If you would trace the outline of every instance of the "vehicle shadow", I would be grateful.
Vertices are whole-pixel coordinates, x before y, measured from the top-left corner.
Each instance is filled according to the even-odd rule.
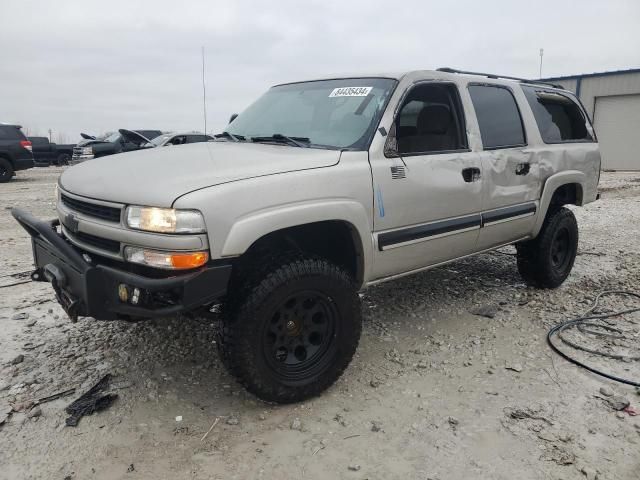
[[[256,399],[235,382],[220,362],[216,349],[217,326],[218,314],[212,318],[166,318],[136,323],[130,326],[126,338],[127,359],[124,369],[128,378],[153,397],[168,395],[172,398],[188,398],[191,403],[214,404],[219,408],[230,409],[240,398],[254,406]],[[445,308],[449,305],[464,303],[479,304],[497,304],[504,296],[503,290],[508,287],[525,288],[517,272],[514,255],[508,253],[493,252],[465,259],[410,276],[363,290],[364,329],[363,338],[375,327],[375,323],[392,316],[396,319],[405,317],[407,321],[416,321],[410,316],[413,311],[428,308]]]

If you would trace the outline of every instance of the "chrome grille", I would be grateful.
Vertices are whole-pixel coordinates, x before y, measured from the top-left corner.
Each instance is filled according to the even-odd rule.
[[[78,200],[61,193],[61,202],[70,209],[91,217],[97,218],[112,222],[120,222],[121,209]]]

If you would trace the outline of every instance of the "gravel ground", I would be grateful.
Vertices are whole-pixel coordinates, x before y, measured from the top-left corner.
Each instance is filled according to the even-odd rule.
[[[609,289],[635,289],[640,279],[640,174],[604,173],[601,182],[603,200],[576,211],[581,231],[580,250],[572,275],[561,288],[548,292],[525,287],[518,276],[512,248],[468,259],[363,291],[365,322],[359,350],[346,374],[321,397],[293,406],[268,406],[245,392],[223,369],[215,354],[215,326],[210,320],[170,318],[133,324],[85,319],[69,324],[46,284],[27,283],[0,290],[0,478],[94,479],[443,479],[639,479],[640,418],[613,409],[610,394],[620,395],[638,408],[640,397],[633,388],[595,377],[552,354],[544,340],[548,327],[586,311],[598,292]],[[15,181],[0,186],[0,247],[0,286],[21,279],[5,275],[31,268],[30,246],[26,235],[12,219],[8,207],[21,206],[44,218],[54,217],[53,190],[60,168],[21,171]],[[107,373],[113,374],[111,389],[119,397],[108,409],[81,419],[77,427],[65,427],[65,407]],[[639,362],[607,361],[578,353],[579,357],[626,378],[640,379]],[[632,314],[621,320],[633,342],[611,342],[603,347],[638,351],[639,317]],[[75,387],[76,394],[33,407],[37,399]],[[606,308],[618,309],[635,303],[626,297],[606,300]]]

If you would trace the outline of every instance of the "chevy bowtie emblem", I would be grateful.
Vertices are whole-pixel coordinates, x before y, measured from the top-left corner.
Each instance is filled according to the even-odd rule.
[[[64,225],[73,233],[77,233],[78,231],[78,219],[72,214],[66,214],[64,220]]]

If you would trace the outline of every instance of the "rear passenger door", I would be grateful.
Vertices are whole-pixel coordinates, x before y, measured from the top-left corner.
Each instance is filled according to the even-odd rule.
[[[478,240],[478,250],[484,249],[511,242],[528,236],[533,229],[539,196],[539,173],[537,155],[527,149],[527,138],[520,109],[514,94],[510,87],[493,84],[470,83],[468,89],[475,112],[482,143],[481,159],[483,180],[483,208],[482,219],[483,225]]]

